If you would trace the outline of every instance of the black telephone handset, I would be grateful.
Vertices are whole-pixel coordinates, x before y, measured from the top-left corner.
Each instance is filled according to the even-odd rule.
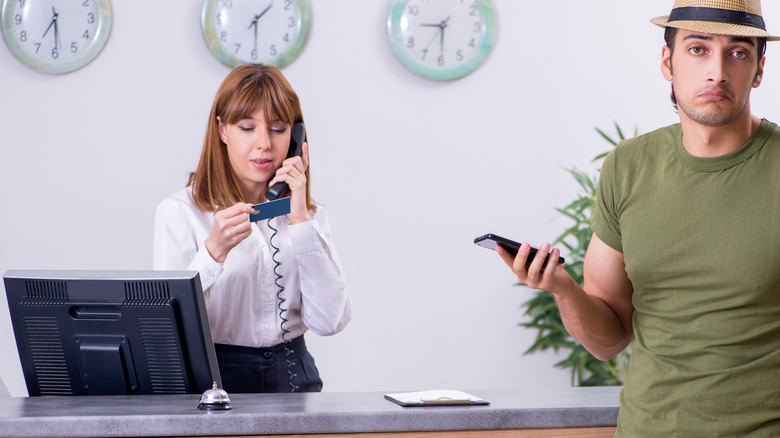
[[[303,123],[295,123],[292,128],[290,145],[287,157],[300,156],[302,152],[302,146],[306,137],[305,126]],[[268,189],[265,195],[267,200],[272,201],[284,196],[288,196],[289,189],[288,184],[284,182],[278,182]]]

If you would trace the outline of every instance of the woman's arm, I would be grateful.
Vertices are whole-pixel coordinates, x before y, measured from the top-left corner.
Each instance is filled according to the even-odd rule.
[[[301,312],[304,323],[315,333],[322,336],[332,335],[342,330],[351,319],[351,304],[342,268],[330,237],[330,229],[324,208],[320,207],[313,220],[297,224],[290,225],[290,232],[296,256],[301,286]]]
[[[222,272],[222,264],[216,262],[211,256],[205,246],[198,239],[194,223],[190,218],[191,214],[190,207],[175,199],[169,198],[161,203],[156,210],[153,243],[153,270],[193,270],[199,272],[203,290],[207,291],[213,284]]]

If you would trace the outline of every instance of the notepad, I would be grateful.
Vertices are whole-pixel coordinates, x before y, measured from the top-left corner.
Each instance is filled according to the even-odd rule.
[[[464,392],[456,390],[428,390],[430,391],[410,392],[402,393],[384,394],[386,399],[405,407],[428,406],[452,406],[475,405],[486,405],[490,402]]]

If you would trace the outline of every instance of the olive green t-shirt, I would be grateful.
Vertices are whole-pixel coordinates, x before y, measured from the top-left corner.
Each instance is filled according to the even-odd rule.
[[[623,253],[627,272],[633,286],[633,338],[630,345],[631,356],[626,372],[616,436],[625,437],[780,437],[780,127],[764,119],[754,137],[734,153],[714,158],[694,157],[684,149],[680,125],[673,125],[621,143],[603,162],[592,225],[594,233],[609,246]]]

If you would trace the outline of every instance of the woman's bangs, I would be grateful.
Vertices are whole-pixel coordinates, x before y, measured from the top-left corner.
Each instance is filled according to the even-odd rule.
[[[268,84],[262,87],[262,104],[267,124],[279,120],[290,126],[295,122],[295,114],[292,103],[284,97],[284,93]]]
[[[227,124],[233,125],[242,120],[252,117],[258,110],[262,110],[266,119],[265,122],[270,124],[280,119],[284,124],[292,125],[295,121],[295,116],[292,103],[286,99],[282,98],[283,94],[274,89],[263,81],[257,81],[260,83],[247,83],[232,96],[227,105],[224,118]]]
[[[261,91],[256,89],[254,85],[246,84],[231,96],[226,106],[224,117],[227,124],[234,125],[240,121],[251,117],[261,106],[263,102]]]

